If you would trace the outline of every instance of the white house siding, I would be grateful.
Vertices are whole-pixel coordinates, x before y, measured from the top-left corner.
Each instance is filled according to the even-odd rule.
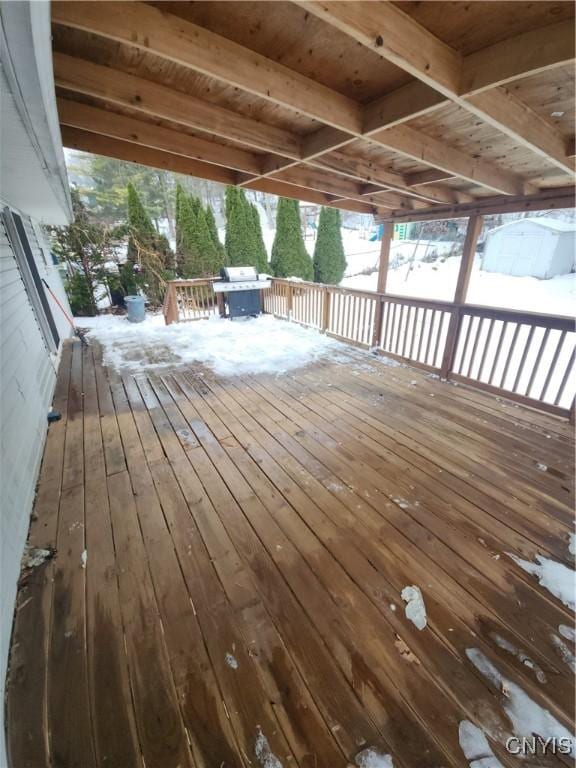
[[[47,429],[47,414],[54,390],[59,354],[48,351],[3,224],[0,220],[0,383],[1,387],[0,426],[1,503],[0,516],[0,580],[2,592],[0,623],[0,695],[3,702],[6,668],[17,582]],[[29,218],[21,214],[22,219],[39,272],[67,307],[67,303],[58,270],[52,263],[50,253],[44,242],[38,242],[39,229],[34,227]],[[70,335],[70,328],[51,298],[48,298],[59,335],[62,340]],[[0,765],[4,764],[4,730],[0,727]]]

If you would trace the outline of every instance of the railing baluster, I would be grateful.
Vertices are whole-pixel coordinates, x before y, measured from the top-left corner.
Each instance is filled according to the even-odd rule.
[[[440,349],[440,342],[442,337],[442,333],[445,317],[445,313],[441,311],[438,312],[440,318],[438,328],[438,332],[436,338],[434,353],[433,362],[433,367],[439,367],[438,360]]]
[[[529,396],[541,362],[542,356],[544,352],[550,333],[550,328],[546,328],[542,339],[534,362],[532,371],[525,394]]]
[[[556,397],[554,401],[554,405],[558,406],[561,401],[567,383],[569,379],[570,375],[576,356],[576,348],[574,348],[572,352],[569,360],[566,366],[564,374],[557,393]]]
[[[426,350],[424,359],[424,363],[428,364],[433,333],[436,315],[436,311],[432,308],[430,322],[427,328],[427,339]]]
[[[466,377],[470,378],[474,360],[478,343],[481,330],[483,324],[484,318],[478,318],[478,322],[476,326],[476,331],[472,348],[468,367]]]
[[[503,342],[508,325],[508,322],[502,322],[500,329],[500,335],[499,335],[496,349],[493,362],[490,373],[488,381],[489,384],[492,384],[500,355]]]
[[[491,318],[489,322],[487,334],[485,339],[483,352],[481,358],[477,376],[478,380],[481,380],[483,371],[487,357],[491,340],[493,330],[494,322],[494,318]]]
[[[545,400],[546,393],[557,365],[558,359],[567,333],[565,330],[561,332],[557,342],[554,354],[549,366],[549,369],[540,394],[539,399],[543,401]]]
[[[518,387],[520,379],[524,369],[529,350],[535,330],[535,326],[531,326],[523,351],[522,356],[512,390],[513,392],[517,392]]]

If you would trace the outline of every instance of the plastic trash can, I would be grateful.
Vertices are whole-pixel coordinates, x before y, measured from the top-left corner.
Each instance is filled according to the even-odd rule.
[[[126,296],[124,300],[127,310],[127,319],[131,322],[136,323],[143,322],[145,318],[145,298],[142,296]]]

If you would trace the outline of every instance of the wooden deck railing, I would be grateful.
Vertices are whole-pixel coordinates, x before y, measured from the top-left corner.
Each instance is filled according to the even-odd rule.
[[[574,321],[567,317],[375,293],[305,282],[274,279],[271,287],[265,291],[264,308],[266,312],[312,327],[347,342],[370,348],[391,358],[417,366],[438,374],[443,378],[463,382],[554,414],[569,417],[573,409],[576,390],[575,363],[576,335]]]
[[[576,385],[575,366],[576,335],[573,319],[566,317],[415,298],[274,278],[271,287],[263,290],[263,308],[266,313],[316,329],[331,336],[438,374],[443,378],[463,382],[566,418],[573,414]],[[164,305],[166,323],[205,318],[224,311],[219,298],[212,289],[213,277],[199,280],[179,280],[169,282]]]
[[[221,312],[221,295],[215,294],[212,288],[212,283],[219,278],[216,277],[185,280],[173,280],[168,282],[163,307],[164,318],[167,325],[178,322],[206,319]]]

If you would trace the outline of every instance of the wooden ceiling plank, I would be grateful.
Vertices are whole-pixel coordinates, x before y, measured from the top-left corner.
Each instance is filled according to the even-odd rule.
[[[274,126],[266,125],[223,108],[133,75],[82,59],[55,52],[53,56],[55,83],[64,89],[85,94],[140,112],[165,119],[255,148],[263,149],[298,160],[301,154],[299,137]]]
[[[575,43],[567,38],[573,34],[573,24],[567,21],[539,29],[540,43],[536,46],[537,35],[521,35],[477,53],[468,65],[458,52],[441,42],[434,35],[390,3],[328,2],[321,0],[294,0],[309,11],[409,73],[453,102],[476,115],[572,176],[572,165],[566,162],[566,146],[559,158],[556,148],[559,137],[554,126],[519,101],[510,98],[502,89],[493,87],[502,81],[509,81],[536,71],[566,63]],[[408,111],[407,100],[394,102],[397,112],[386,113],[386,98],[382,97],[374,106],[368,106],[366,128],[371,129],[380,120],[388,119],[394,131]],[[434,96],[423,88],[413,103],[413,115],[440,107],[443,100],[434,105]],[[484,88],[492,87],[489,92],[468,96],[466,88],[473,82]],[[478,75],[479,67],[490,58],[490,75],[483,79]],[[385,133],[380,131],[370,136],[381,138]],[[527,70],[520,72],[521,61]],[[499,109],[506,101],[506,110]]]
[[[438,203],[455,202],[454,191],[448,188],[438,187],[434,190],[423,189],[415,190],[406,184],[404,177],[400,174],[382,169],[377,163],[373,163],[363,158],[340,151],[336,151],[310,162],[315,166],[333,171],[357,180],[366,182],[383,187],[387,187],[404,195]]]
[[[105,11],[99,3],[54,2],[52,6],[52,19],[58,24],[93,33],[156,55],[204,74],[273,102],[282,104],[324,123],[355,132],[362,131],[362,106],[355,101],[277,62],[193,23],[140,2],[106,2]]]
[[[57,99],[59,117],[61,124],[97,133],[121,140],[129,141],[153,148],[177,154],[251,174],[256,176],[261,172],[260,158],[248,152],[189,135],[181,132],[154,125],[123,115],[64,98]]]
[[[372,140],[392,150],[425,164],[504,194],[524,194],[526,187],[525,182],[515,175],[483,161],[469,156],[431,137],[424,139],[423,134],[407,126],[403,125],[388,129],[372,136]]]
[[[302,149],[288,146],[290,159],[296,160],[295,153],[311,160],[362,136],[364,118],[362,106],[346,98],[346,106],[354,105],[355,113],[352,120],[349,109],[320,106],[331,93],[341,108],[344,97],[323,86],[316,90],[317,83],[209,31],[154,8],[136,2],[128,4],[107,3],[105,15],[91,3],[55,2],[53,6],[53,19],[55,23],[91,32],[147,51],[223,80],[245,90],[262,95],[275,103],[299,109],[311,115],[310,105],[296,102],[295,98],[310,99],[316,110],[313,116],[327,124],[322,129],[304,141]],[[256,147],[264,147],[285,156],[289,138],[276,135],[275,147],[259,141],[263,127],[254,134],[255,123],[238,115],[229,125],[225,117],[234,113],[194,99],[186,111],[194,127]],[[98,84],[93,76],[90,89],[81,83],[82,74],[70,66],[57,65],[59,84],[92,93],[100,88],[101,98],[113,99],[126,104],[125,94],[120,93],[120,82],[108,85],[108,96],[102,95],[102,83]],[[138,92],[130,94],[130,101],[143,110],[161,95],[161,87],[151,83],[147,88],[148,100],[142,98],[143,83],[138,84],[133,81],[133,88]],[[272,176],[279,170],[295,164],[271,158],[271,168],[265,169],[260,176]],[[179,103],[167,108],[170,115],[183,107],[182,101],[191,98],[170,90],[171,100]],[[243,141],[242,126],[252,130],[250,142]],[[110,76],[111,70],[101,70],[101,81]],[[123,82],[132,76],[119,73]],[[167,116],[165,106],[157,114]],[[452,197],[452,193],[447,192],[444,201]],[[235,126],[236,130],[230,135],[229,130]],[[84,74],[90,68],[84,65]]]
[[[374,3],[370,2],[360,3],[348,0],[333,2],[300,0],[298,4],[310,12],[351,37],[435,89],[447,95],[455,93],[459,87],[462,63],[462,55],[437,38],[408,15],[389,2]]]
[[[449,99],[437,90],[418,80],[415,80],[391,92],[387,93],[366,105],[364,113],[364,133],[369,136],[373,132],[398,125],[435,111],[449,103]]]
[[[574,161],[568,157],[568,147],[553,125],[535,113],[505,88],[499,88],[467,97],[468,109],[485,121],[504,133],[518,143],[529,148],[534,152],[565,172],[574,175]]]
[[[410,173],[405,176],[406,183],[410,187],[434,183],[455,178],[455,177],[447,172],[431,168],[427,170]]]
[[[487,47],[469,55],[464,58],[460,91],[460,95],[471,95],[482,90],[506,84],[520,78],[557,68],[574,60],[575,52],[574,24],[572,20],[563,20],[545,27],[531,30]]]

